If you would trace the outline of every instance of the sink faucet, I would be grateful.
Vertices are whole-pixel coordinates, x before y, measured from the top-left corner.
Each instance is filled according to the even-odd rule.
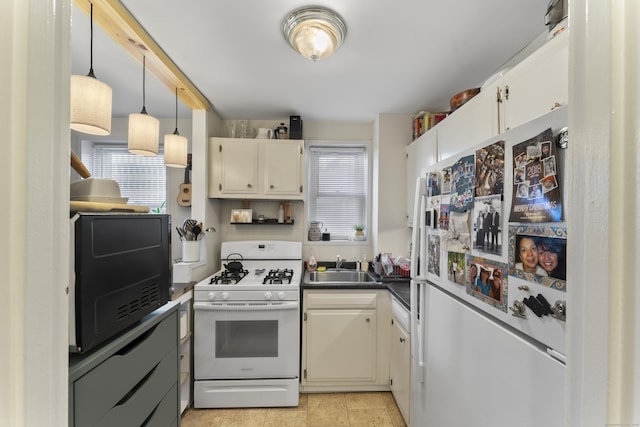
[[[345,259],[342,259],[340,255],[337,255],[336,268],[337,269],[341,268],[342,264],[344,260]]]

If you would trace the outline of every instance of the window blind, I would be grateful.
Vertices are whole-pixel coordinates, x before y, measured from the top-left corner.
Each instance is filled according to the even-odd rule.
[[[164,163],[163,147],[159,148],[158,156],[140,156],[129,153],[126,144],[93,144],[93,176],[100,178],[107,178],[114,179],[119,185],[122,197],[129,197],[128,203],[134,205],[149,206],[151,210],[161,209],[166,200],[166,171]]]
[[[311,146],[310,150],[309,185],[308,191],[309,221],[320,221],[331,235],[331,240],[347,240],[354,236],[355,225],[366,225],[367,191],[368,187],[367,168],[367,155],[365,147],[335,147]]]

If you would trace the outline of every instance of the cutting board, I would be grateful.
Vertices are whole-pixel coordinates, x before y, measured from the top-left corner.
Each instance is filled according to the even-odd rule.
[[[150,210],[148,206],[140,206],[125,204],[112,203],[81,201],[70,201],[70,210],[73,212],[123,212],[144,213],[148,213]]]

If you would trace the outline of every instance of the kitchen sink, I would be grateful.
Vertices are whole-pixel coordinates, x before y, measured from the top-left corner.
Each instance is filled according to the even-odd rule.
[[[377,281],[368,273],[363,271],[347,270],[328,270],[326,271],[313,271],[308,274],[307,283],[314,284],[336,284],[343,283],[347,284],[370,283]]]

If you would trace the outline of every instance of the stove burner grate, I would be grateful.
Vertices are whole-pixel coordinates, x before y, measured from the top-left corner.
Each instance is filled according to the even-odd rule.
[[[283,284],[285,283],[290,284],[294,274],[292,269],[271,269],[263,280],[263,284]]]
[[[248,270],[244,270],[232,271],[226,270],[212,277],[209,284],[236,284],[243,278],[248,274]]]

